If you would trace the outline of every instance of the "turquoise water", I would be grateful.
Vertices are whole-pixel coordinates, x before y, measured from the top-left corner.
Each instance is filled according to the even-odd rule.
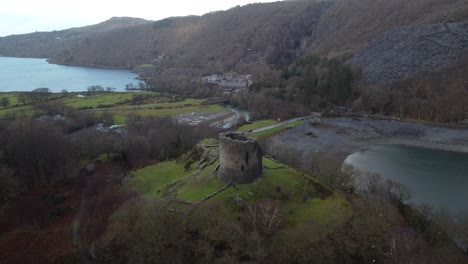
[[[369,171],[376,172],[385,177],[401,183],[410,189],[412,193],[412,202],[422,202],[430,204],[436,207],[442,206],[454,212],[468,209],[468,154],[423,148],[394,145],[380,145],[371,149],[355,153],[349,156],[344,162],[350,164],[363,171]]]
[[[100,85],[104,87],[112,87],[117,88],[117,91],[123,91],[126,84],[131,83],[136,84],[139,82],[133,78],[138,76],[128,70],[110,69],[105,69],[56,65],[47,63],[45,59],[16,58],[4,57],[0,57],[0,92],[13,91],[30,91],[36,88],[44,87],[49,88],[54,92],[59,92],[63,89],[70,91],[85,91],[89,86],[96,85]]]

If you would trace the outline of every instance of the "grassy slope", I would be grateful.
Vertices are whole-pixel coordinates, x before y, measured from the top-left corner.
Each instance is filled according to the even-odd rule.
[[[178,164],[174,161],[169,161],[165,162],[161,162],[154,165],[149,166],[134,172],[134,177],[131,181],[131,186],[137,190],[140,194],[146,197],[157,198],[161,197],[166,192],[169,185],[173,184],[184,177],[184,168]]]
[[[245,214],[233,198],[240,197],[248,205],[265,198],[270,198],[280,201],[282,210],[287,226],[287,230],[313,223],[318,228],[313,228],[313,236],[316,240],[330,229],[342,224],[351,216],[351,207],[342,195],[318,181],[315,177],[268,159],[264,157],[264,171],[261,179],[251,184],[238,185],[232,186],[210,199],[204,202],[200,206],[206,208],[215,208],[216,212],[228,221],[234,221]],[[130,181],[130,185],[140,194],[148,198],[156,198],[167,197],[169,189],[176,190],[176,197],[172,204],[178,204],[176,208],[180,209],[182,201],[195,203],[226,185],[218,179],[215,169],[219,161],[214,162],[200,170],[196,161],[188,170],[184,170],[185,160],[161,162],[135,172],[135,177]],[[217,151],[217,147],[212,147],[211,150]]]

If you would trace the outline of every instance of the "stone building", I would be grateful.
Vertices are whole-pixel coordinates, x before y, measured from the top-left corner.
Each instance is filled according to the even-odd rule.
[[[255,140],[245,137],[243,133],[228,132],[226,133],[221,133],[219,137],[220,151],[220,165],[218,173],[219,176],[222,181],[230,183],[250,183],[259,178],[262,173],[262,161],[263,151]]]

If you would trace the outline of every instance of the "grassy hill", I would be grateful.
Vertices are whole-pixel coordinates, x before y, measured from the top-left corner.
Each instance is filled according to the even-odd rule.
[[[205,139],[191,152],[175,161],[164,161],[135,171],[129,182],[130,186],[145,198],[158,199],[168,210],[183,213],[193,213],[199,210],[208,210],[227,221],[238,221],[238,218],[244,218],[244,208],[262,200],[271,199],[279,202],[285,220],[285,224],[278,236],[287,235],[292,229],[314,223],[315,227],[310,229],[311,233],[306,235],[319,239],[327,234],[329,230],[343,225],[351,215],[352,209],[346,199],[338,192],[320,182],[317,178],[267,158],[263,159],[264,169],[262,178],[251,184],[235,185],[229,185],[219,180],[215,169],[219,163],[219,152],[218,141],[213,139]]]

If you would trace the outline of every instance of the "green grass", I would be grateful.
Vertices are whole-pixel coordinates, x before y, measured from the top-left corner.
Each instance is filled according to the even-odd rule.
[[[235,221],[246,217],[244,209],[235,201],[234,197],[239,197],[244,201],[246,206],[251,205],[260,200],[268,198],[279,202],[285,225],[278,235],[283,241],[293,241],[295,237],[290,237],[290,232],[311,240],[316,240],[348,221],[352,213],[352,207],[341,194],[323,184],[315,177],[264,157],[263,159],[264,168],[262,177],[251,184],[237,184],[228,188],[210,199],[200,204],[197,208],[201,207],[208,210],[212,210],[215,215],[226,222]],[[142,196],[152,198],[159,198],[164,196],[171,187],[177,191],[175,199],[168,208],[173,209],[190,210],[192,206],[185,201],[194,203],[198,202],[208,195],[227,185],[219,179],[215,170],[218,160],[200,171],[198,162],[193,163],[190,168],[184,170],[185,164],[182,157],[180,162],[171,161],[163,162],[144,168],[135,172],[135,176],[130,182],[131,186]],[[201,144],[210,146],[210,151],[218,152],[218,148],[214,147],[218,142],[213,139],[205,139]],[[193,155],[184,155],[186,159]]]
[[[299,125],[303,123],[303,121],[295,121],[288,124],[283,125],[278,127],[263,131],[255,133],[250,134],[248,135],[249,137],[257,139],[260,138],[270,137],[280,133],[289,128]]]
[[[117,104],[122,104],[126,102],[126,100],[131,100],[135,94],[152,94],[157,95],[153,93],[122,93],[108,93],[102,94],[86,97],[79,97],[71,95],[63,99],[61,102],[68,106],[79,109],[88,108],[95,108],[99,106],[114,106]]]
[[[158,198],[164,195],[168,190],[170,185],[175,183],[180,180],[184,178],[184,169],[182,164],[179,164],[175,161],[168,161],[162,162],[143,168],[134,172],[134,177],[130,181],[130,186],[136,190],[140,194],[145,197],[152,198]]]
[[[162,109],[179,108],[188,107],[192,106],[192,107],[201,105],[203,101],[204,100],[190,98],[179,101],[172,101],[171,102],[169,98],[158,98],[157,100],[153,100],[154,102],[147,103],[139,105],[118,105],[111,107],[122,111],[132,110],[139,109],[137,110],[152,109]],[[95,109],[95,111],[100,111],[106,109]]]
[[[14,106],[18,104],[17,96],[21,93],[13,92],[0,92],[0,99],[3,98],[8,98],[9,102],[9,106],[8,107]],[[0,106],[0,109],[4,107],[2,106]]]
[[[244,125],[238,128],[238,131],[243,132],[253,130],[271,125],[278,123],[278,121],[269,119],[270,120],[263,120],[252,122],[254,123]]]
[[[142,117],[153,116],[159,117],[166,116],[175,116],[181,114],[193,112],[204,113],[215,113],[224,110],[223,106],[215,105],[203,105],[204,100],[190,98],[178,101],[172,101],[173,99],[158,95],[160,94],[149,92],[140,92],[136,93],[107,93],[86,97],[78,97],[74,94],[70,94],[66,97],[50,101],[54,104],[61,104],[78,109],[83,109],[99,115],[101,111],[108,111],[114,115],[115,124],[125,124],[129,115],[134,115]],[[16,106],[5,108],[0,108],[0,118],[6,118],[14,116],[26,116],[31,115],[32,105]],[[144,104],[140,105],[129,105],[130,101],[136,94],[152,95],[152,97],[145,99]],[[0,97],[7,96],[10,100],[12,105],[17,103],[16,96],[20,93],[0,93]]]
[[[0,118],[5,118],[16,115],[24,115],[20,113],[23,113],[30,112],[31,108],[29,105],[24,106],[19,104],[17,97],[20,93],[18,92],[0,92],[0,99],[3,98],[8,98],[9,101],[9,105],[5,108],[2,106],[0,106]]]
[[[177,196],[176,198],[178,199],[195,202],[199,201],[208,195],[211,194],[226,185],[226,184],[220,181],[217,174],[214,170],[217,164],[215,164],[208,166],[197,175],[187,180],[185,184],[178,189]]]
[[[277,200],[281,201],[283,211],[288,225],[293,226],[311,221],[321,225],[338,225],[343,223],[350,215],[351,211],[348,203],[343,196],[320,183],[316,178],[282,164],[279,164],[264,157],[263,164],[272,169],[264,168],[262,178],[253,184],[240,185],[236,185],[236,188],[229,188],[214,198],[212,199],[220,203],[225,203],[226,200],[237,195],[243,198],[248,204],[268,197]],[[318,184],[329,190],[331,194],[329,196],[320,198],[317,192],[311,184],[311,182]],[[304,198],[306,192],[308,197]],[[308,185],[308,189],[303,187]]]
[[[127,116],[122,115],[118,115],[114,114],[114,123],[118,125],[126,124],[127,118]]]
[[[101,106],[112,107],[118,105],[123,104],[131,100],[136,93],[107,93],[86,97],[77,97],[76,94],[71,94],[61,99],[61,94],[55,93],[51,95],[57,99],[51,100],[50,99],[50,103],[59,105],[61,104],[78,109],[92,109],[97,108]],[[16,92],[11,93],[0,93],[0,98],[4,97],[8,97],[10,100],[10,107],[4,109],[0,107],[0,117],[7,117],[12,115],[9,113],[16,113],[17,116],[25,116],[31,114],[32,105],[18,105],[17,97],[20,93]],[[157,93],[143,92],[137,94],[148,94],[156,96]]]
[[[344,224],[345,220],[347,220],[351,213],[350,204],[341,197],[337,195],[335,195],[325,200],[318,198],[311,199],[303,203],[286,203],[282,209],[286,212],[286,219],[289,225],[294,226],[311,221],[320,225],[327,226],[331,226]]]
[[[31,114],[32,108],[30,105],[24,105],[26,106],[21,105],[21,106],[12,107],[4,108],[0,108],[0,118],[7,118],[15,116],[26,116]]]

